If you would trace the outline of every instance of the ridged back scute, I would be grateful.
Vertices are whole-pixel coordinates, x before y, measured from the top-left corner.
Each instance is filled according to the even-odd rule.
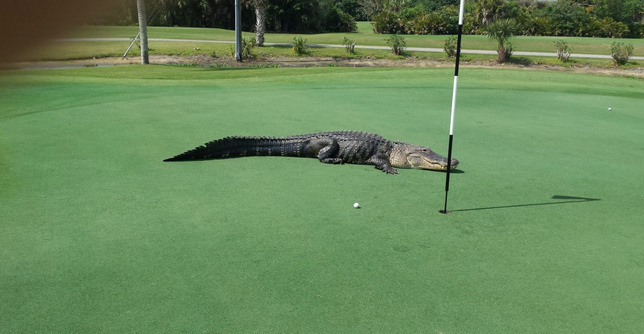
[[[335,137],[338,143],[339,147],[338,157],[347,163],[354,163],[359,164],[366,163],[375,156],[382,156],[386,155],[392,146],[392,142],[377,134],[365,132],[351,131],[341,131],[332,133],[332,136]]]
[[[389,150],[393,146],[392,142],[377,134],[357,131],[332,131],[281,137],[266,137],[232,136],[212,141],[164,161],[206,160],[231,158],[249,156],[275,156],[308,157],[313,158],[317,157],[318,152],[312,150],[309,144],[312,140],[329,138],[336,141],[339,147],[338,156],[348,163],[359,163],[365,161],[378,152]]]
[[[306,138],[301,136],[283,137],[259,137],[232,136],[212,141],[164,161],[206,160],[215,159],[221,159],[251,156],[306,156],[302,148],[305,144]]]

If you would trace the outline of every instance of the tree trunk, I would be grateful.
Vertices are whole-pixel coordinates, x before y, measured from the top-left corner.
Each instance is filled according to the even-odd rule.
[[[137,5],[139,28],[139,33],[141,53],[141,64],[149,64],[148,46],[147,23],[146,13],[144,0],[137,0]]]
[[[506,55],[507,55],[505,47],[503,45],[499,45],[497,52],[497,62],[500,63],[504,63],[506,60]]]
[[[266,0],[254,0],[256,19],[256,42],[257,46],[263,46],[265,40],[264,36],[266,29]]]

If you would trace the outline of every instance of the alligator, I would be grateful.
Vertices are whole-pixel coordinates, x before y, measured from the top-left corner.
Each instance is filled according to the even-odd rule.
[[[331,164],[340,164],[344,163],[368,165],[375,165],[375,168],[389,174],[398,174],[397,168],[411,168],[444,171],[448,168],[453,169],[458,166],[459,161],[453,158],[449,165],[446,158],[434,152],[428,147],[409,144],[388,140],[377,134],[354,131],[333,131],[282,137],[255,137],[233,136],[220,139],[210,142],[163,161],[182,161],[220,159],[254,156],[282,156],[316,158],[321,162]]]

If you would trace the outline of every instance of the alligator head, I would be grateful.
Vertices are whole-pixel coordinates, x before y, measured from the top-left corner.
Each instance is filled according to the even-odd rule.
[[[397,142],[395,142],[389,159],[392,166],[400,168],[411,168],[432,170],[441,171],[446,171],[448,163],[446,158],[434,152],[428,147]],[[458,166],[459,162],[457,159],[452,159],[450,165],[450,169],[454,169]]]

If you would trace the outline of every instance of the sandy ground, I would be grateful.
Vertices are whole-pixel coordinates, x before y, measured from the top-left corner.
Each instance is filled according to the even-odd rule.
[[[374,59],[368,57],[357,59],[352,59],[325,57],[305,57],[301,58],[287,57],[258,58],[244,61],[240,63],[231,58],[216,58],[205,55],[183,57],[177,56],[163,56],[155,55],[150,57],[150,64],[169,65],[186,65],[210,67],[292,67],[325,67],[329,66],[348,67],[454,67],[453,62],[444,62],[421,59],[412,57],[402,60]],[[541,70],[564,71],[578,73],[589,73],[616,76],[626,76],[644,78],[644,67],[623,69],[610,67],[606,68],[594,67],[586,65],[578,65],[569,67],[546,65],[499,64],[494,61],[478,61],[474,62],[461,62],[461,67],[485,67],[518,68],[532,70]],[[107,58],[61,61],[46,61],[11,63],[4,68],[37,69],[113,66],[140,63],[140,59],[136,57],[131,57],[123,59],[119,57],[111,57]]]

